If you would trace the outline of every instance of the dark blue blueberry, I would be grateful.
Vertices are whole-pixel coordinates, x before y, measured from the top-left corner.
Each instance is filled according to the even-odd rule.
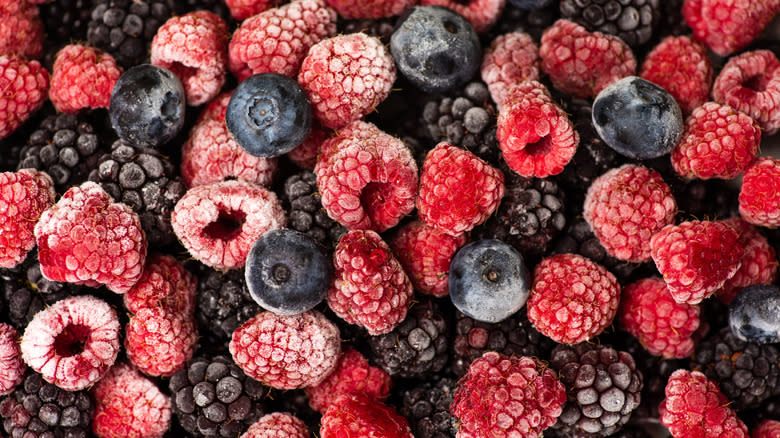
[[[312,110],[307,94],[293,78],[273,73],[264,73],[249,77],[238,85],[228,104],[225,119],[228,130],[236,142],[251,155],[266,158],[275,157],[288,152],[303,142],[310,130],[312,121]]]
[[[512,315],[524,306],[530,293],[530,278],[523,257],[514,247],[500,240],[487,239],[473,242],[460,249],[453,258],[450,265],[448,282],[450,298],[459,311],[476,320],[492,323],[499,322]]]
[[[552,3],[552,0],[509,0],[509,2],[513,7],[524,10],[537,10],[546,7]]]
[[[482,53],[478,36],[471,24],[459,14],[449,9],[439,6],[415,6],[400,18],[390,40],[390,49],[399,71],[416,87],[428,93],[442,92],[464,84],[472,78],[480,66]]]
[[[631,76],[622,79],[608,86],[597,95],[592,108],[592,119],[596,130],[605,143],[619,153],[629,158],[642,160],[656,158],[670,152],[680,139],[683,131],[683,120],[681,111],[675,99],[664,89],[642,78]]]
[[[181,81],[170,70],[150,64],[142,64],[129,69],[120,76],[112,92],[109,109],[112,126],[122,140],[133,146],[140,147],[155,147],[164,144],[173,138],[181,129],[184,123],[186,98]]]
[[[297,314],[310,310],[322,301],[325,297],[329,286],[331,273],[330,260],[319,245],[309,236],[297,231],[286,229],[279,229],[266,232],[255,242],[247,257],[245,275],[249,293],[256,302],[264,308],[280,315],[290,315]]]
[[[729,307],[729,325],[731,330],[736,336],[745,341],[759,343],[780,343],[780,287],[772,285],[755,285],[743,288],[732,301]]]

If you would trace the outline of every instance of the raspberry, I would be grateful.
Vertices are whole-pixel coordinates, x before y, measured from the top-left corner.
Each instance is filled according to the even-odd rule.
[[[220,94],[209,102],[199,115],[196,121],[196,125],[200,124],[205,121],[211,119],[217,120],[223,122],[225,121],[226,109],[234,90],[230,90]]]
[[[767,25],[780,8],[780,3],[773,0],[685,0],[682,6],[682,14],[687,24],[693,30],[693,34],[696,39],[705,43],[712,51],[721,56],[725,57],[742,49],[755,39]]]
[[[169,429],[171,413],[169,397],[159,390],[153,382],[140,374],[129,365],[121,363],[113,367],[108,373],[95,387],[92,392],[95,398],[96,406],[92,426],[92,430],[98,438],[120,438],[133,437],[160,438]]]
[[[18,334],[15,328],[8,324],[0,323],[0,396],[10,394],[18,384],[22,382],[26,368],[22,359],[20,347],[18,341]]]
[[[245,433],[241,435],[241,438],[308,438],[310,434],[303,421],[287,413],[279,412],[273,412],[262,417],[248,429]]]
[[[169,69],[180,79],[184,88],[188,105],[197,106],[210,101],[218,94],[226,79],[228,34],[227,24],[220,16],[212,12],[202,10],[171,18],[157,30],[151,44],[151,63]]]
[[[388,333],[404,319],[412,300],[413,288],[408,277],[388,246],[376,232],[356,230],[345,233],[337,244],[333,257],[334,271],[330,288],[327,294],[327,303],[334,313],[349,323],[365,327],[371,336]]]
[[[193,315],[179,314],[161,307],[149,307],[141,309],[131,317],[126,327],[124,344],[127,356],[131,363],[144,373],[151,376],[169,376],[185,366],[192,356],[197,342],[197,329]]]
[[[340,350],[340,336],[338,327],[315,309],[304,313],[288,316],[277,315],[269,311],[261,312],[234,331],[229,347],[233,359],[247,375],[268,386],[279,389],[292,389],[318,385],[337,367]]]
[[[330,133],[320,126],[315,121],[312,125],[311,130],[308,135],[300,145],[287,153],[287,157],[295,164],[302,169],[314,170],[316,164],[320,146],[325,142]]]
[[[195,277],[178,262],[172,255],[150,254],[147,258],[142,275],[130,291],[123,296],[125,306],[129,312],[135,313],[145,308],[164,308],[168,313],[194,316],[197,285]]]
[[[496,23],[503,12],[506,2],[505,0],[466,0],[462,1],[456,0],[421,0],[420,5],[436,5],[445,7],[456,12],[464,17],[473,26],[475,31],[479,33],[485,32]]]
[[[597,32],[588,32],[584,27],[565,19],[560,19],[545,31],[541,40],[540,54],[542,70],[549,75],[553,84],[557,89],[581,98],[594,97],[608,85],[624,77],[633,75],[636,69],[636,61],[630,48],[618,37]]]
[[[764,135],[770,135],[780,130],[780,62],[774,53],[768,50],[756,50],[731,57],[715,79],[712,89],[712,96],[714,100],[721,104],[730,106],[752,117],[764,131]]]
[[[234,269],[244,266],[249,250],[256,239],[267,231],[284,227],[286,218],[283,208],[274,193],[257,185],[241,181],[230,180],[222,182],[191,188],[176,205],[171,217],[173,230],[191,255],[206,265],[219,269]]]
[[[335,36],[319,42],[311,48],[302,63],[298,75],[298,81],[307,93],[311,102],[313,113],[323,126],[337,129],[362,118],[369,113],[388,96],[396,77],[395,63],[389,51],[378,38],[361,33]]]
[[[731,437],[735,438],[748,437],[747,428],[729,405],[729,401],[726,397],[718,388],[717,384],[698,371],[690,371],[683,369],[678,369],[670,376],[665,389],[666,397],[659,406],[660,420],[669,430],[675,438],[714,437]]]
[[[325,4],[325,0],[296,0],[288,4],[265,11],[243,21],[240,27],[235,31],[229,44],[229,68],[240,81],[254,74],[270,72],[295,77],[310,48],[321,40],[336,34],[336,12]]]
[[[639,340],[640,344],[650,353],[667,359],[676,358],[682,359],[690,355],[694,349],[694,341],[693,336],[700,324],[700,309],[698,305],[675,302],[663,279],[658,277],[653,277],[640,280],[625,287],[620,304],[619,315],[620,324],[630,333]]]
[[[536,360],[526,356],[507,356],[494,352],[488,352],[470,364],[467,374],[461,378],[455,391],[450,411],[459,421],[458,437],[483,437],[483,431],[493,431],[494,436],[509,437],[534,438],[541,436],[542,432],[556,422],[562,411],[562,406],[567,400],[564,386],[556,377],[555,372]]]
[[[595,180],[586,193],[583,215],[608,254],[619,259],[631,262],[645,262],[651,260],[650,241],[651,237],[665,226],[673,223],[677,212],[677,205],[670,188],[663,180],[659,172],[639,165],[628,164],[609,171]]]
[[[394,408],[383,403],[363,393],[357,393],[343,394],[335,399],[323,416],[319,433],[321,438],[338,438],[351,436],[393,438],[414,438],[407,420],[396,412]]]
[[[0,173],[0,229],[0,268],[11,268],[23,262],[29,252],[35,245],[34,227],[43,212],[52,205],[55,199],[55,193],[52,180],[46,173],[31,169],[23,169],[16,172],[8,172]]]
[[[579,140],[579,136],[565,112],[554,103],[548,91],[541,83],[534,81],[526,81],[507,90],[504,95],[504,102],[498,117],[498,125],[496,136],[505,161],[511,169],[522,176],[542,178],[560,173],[575,154]]]
[[[501,107],[507,98],[509,88],[524,81],[538,81],[540,64],[539,49],[530,35],[522,32],[513,32],[496,37],[484,53],[481,66],[481,77],[490,91],[491,97],[498,107]]]
[[[722,287],[727,280],[733,276],[740,267],[744,249],[738,242],[738,234],[730,227],[720,222],[702,221],[690,221],[674,225],[668,225],[651,237],[651,247],[652,257],[658,270],[662,275],[674,300],[679,303],[697,304]]]
[[[417,3],[417,0],[396,0],[386,1],[364,0],[326,0],[329,6],[336,10],[340,17],[346,19],[376,19],[395,16],[400,14]]]
[[[37,313],[26,328],[20,345],[22,357],[27,365],[41,374],[45,380],[69,391],[76,391],[86,388],[102,378],[113,364],[120,350],[119,334],[120,326],[116,312],[106,302],[88,295],[65,298]]]
[[[8,136],[42,106],[47,98],[47,92],[49,85],[49,73],[36,61],[27,61],[15,55],[0,55],[0,77],[5,78],[0,83],[0,140]],[[12,82],[7,78],[13,78]]]
[[[468,151],[456,147],[446,142],[441,142],[426,155],[420,178],[420,188],[417,200],[418,216],[421,220],[453,236],[457,236],[484,222],[496,210],[505,190],[503,173]]]
[[[43,51],[44,28],[36,5],[27,0],[13,0],[0,2],[0,55],[16,55],[29,59],[36,59],[40,57]]]
[[[413,210],[418,187],[416,163],[409,150],[402,141],[380,130],[373,124],[357,121],[342,129],[322,144],[315,170],[322,203],[329,216],[349,229],[370,229],[382,232],[396,225],[402,218]]]
[[[774,227],[780,226],[780,160],[769,157],[763,157],[756,160],[745,172],[738,199],[740,216],[748,222],[759,226]]]
[[[753,285],[766,284],[773,284],[777,278],[778,262],[774,249],[767,240],[756,228],[740,218],[735,217],[722,221],[727,225],[733,228],[739,235],[739,243],[744,249],[741,266],[734,276],[727,280],[723,287],[716,292],[720,300],[727,304],[745,287]]]
[[[670,36],[663,40],[646,55],[640,70],[639,76],[662,87],[674,97],[685,115],[691,114],[693,110],[708,100],[709,92],[713,79],[713,68],[704,46],[687,36]]]
[[[66,46],[57,53],[53,67],[49,92],[49,96],[57,110],[63,112],[74,113],[84,108],[108,108],[111,94],[114,87],[122,72],[111,55],[87,46],[76,44],[71,44]]]
[[[271,7],[275,6],[278,2],[277,0],[224,0],[226,5],[227,5],[233,18],[237,20],[244,20],[265,11]]]
[[[780,436],[780,421],[766,419],[760,423],[757,427],[753,429],[751,434],[751,438],[772,438]]]
[[[88,181],[67,191],[57,203],[43,213],[34,230],[37,242],[42,274],[49,280],[82,284],[92,287],[104,285],[111,291],[122,294],[130,290],[142,275],[147,249],[147,241],[137,214],[124,204],[115,203],[100,185]]]

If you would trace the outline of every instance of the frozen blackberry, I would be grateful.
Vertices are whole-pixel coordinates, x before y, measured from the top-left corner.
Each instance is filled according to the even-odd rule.
[[[395,22],[395,18],[389,17],[385,17],[374,19],[356,19],[346,20],[340,17],[337,25],[338,33],[345,34],[357,33],[361,32],[379,38],[386,46],[390,41],[390,37],[393,32]]]
[[[449,412],[457,382],[450,378],[441,378],[437,380],[425,382],[403,392],[402,400],[403,404],[401,413],[406,417],[416,438],[454,438],[458,431],[455,418]]]
[[[685,0],[665,0],[661,2],[661,18],[658,26],[656,30],[655,40],[659,41],[668,36],[681,36],[693,33],[687,24],[682,14],[682,7]]]
[[[560,5],[561,16],[582,25],[590,31],[597,31],[618,36],[633,48],[637,47],[649,42],[660,19],[661,7],[661,0],[625,0],[621,1],[613,0],[608,1],[600,0],[561,0]]]
[[[491,41],[497,36],[512,32],[523,32],[529,34],[539,44],[543,32],[557,20],[560,16],[559,10],[557,2],[550,2],[549,5],[539,9],[527,10],[514,7],[510,2],[507,2],[505,9],[496,24],[483,36],[487,37],[483,40],[483,47],[488,47]]]
[[[670,185],[678,205],[678,222],[693,220],[716,220],[729,218],[738,214],[738,194],[739,190],[727,181],[715,179],[705,180],[695,180],[688,181],[672,180]]]
[[[219,272],[201,265],[197,272],[198,280],[196,317],[200,328],[199,332],[211,343],[217,347],[226,347],[230,340],[235,329],[262,310],[251,297],[246,287],[243,270],[232,270],[225,272]]]
[[[96,5],[98,0],[52,0],[38,5],[39,13],[43,23],[45,33],[44,52],[44,64],[50,72],[57,52],[65,45],[71,42],[86,40],[87,28],[92,10]]]
[[[206,10],[217,14],[228,24],[230,29],[234,28],[235,21],[232,17],[230,10],[224,0],[177,0],[175,3],[175,11],[177,15],[183,15],[187,13],[202,10]]]
[[[280,390],[272,389],[268,398],[273,401],[268,402],[269,411],[280,412],[287,412],[300,419],[305,423],[310,432],[311,436],[318,436],[322,414],[312,409],[309,404],[309,399],[304,389],[286,390],[282,391]]]
[[[347,231],[343,226],[329,217],[322,206],[316,183],[316,175],[310,171],[303,171],[287,178],[284,183],[282,200],[286,203],[288,214],[288,227],[301,232],[310,236],[316,241],[328,249],[333,249],[341,236]]]

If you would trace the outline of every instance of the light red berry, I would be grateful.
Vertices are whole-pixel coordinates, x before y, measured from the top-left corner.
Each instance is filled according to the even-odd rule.
[[[26,366],[22,358],[21,352],[18,340],[18,333],[14,327],[8,324],[0,323],[0,396],[10,394],[18,384],[22,382]]]
[[[108,108],[112,91],[121,74],[122,70],[111,55],[94,48],[78,44],[70,44],[61,49],[56,56],[52,71],[49,97],[57,110],[69,113],[74,113],[85,108]]]
[[[11,268],[22,262],[35,245],[34,228],[42,213],[54,203],[55,193],[52,179],[46,173],[31,169],[23,169],[16,172],[6,172],[0,173],[0,268]]]
[[[407,420],[392,407],[368,395],[359,392],[341,395],[332,403],[322,417],[320,432],[321,438],[340,438],[352,435],[363,437],[402,438],[414,438]]]
[[[48,97],[47,93],[49,86],[49,73],[38,61],[28,61],[15,55],[0,55],[0,77],[13,79],[0,81],[0,139],[7,137],[36,111],[41,107]]]
[[[761,157],[754,162],[745,172],[739,194],[739,215],[748,222],[759,226],[774,227],[780,226],[780,160],[769,157]]]

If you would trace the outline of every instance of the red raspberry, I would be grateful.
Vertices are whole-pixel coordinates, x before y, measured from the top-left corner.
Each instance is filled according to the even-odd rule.
[[[47,98],[47,92],[49,85],[49,73],[36,61],[27,61],[14,55],[0,55],[0,78],[4,78],[0,83],[0,140],[8,136],[42,106]],[[12,82],[7,78],[13,78]]]
[[[225,0],[225,3],[228,7],[233,17],[237,20],[243,20],[265,11],[271,7],[275,6],[278,2],[277,0]]]
[[[466,18],[474,28],[476,32],[481,33],[489,30],[502,14],[506,4],[506,0],[420,0],[420,5],[436,5],[445,7],[454,11]]]
[[[326,0],[329,6],[336,10],[340,17],[346,19],[375,19],[395,16],[400,14],[417,3],[417,0],[385,0],[381,1],[371,0]]]
[[[726,281],[734,275],[740,266],[744,250],[738,241],[738,234],[730,227],[720,222],[702,221],[690,221],[675,225],[668,225],[651,237],[651,247],[652,257],[658,270],[662,275],[673,298],[679,303],[697,304],[723,286]]]
[[[485,431],[492,431],[493,436],[527,438],[536,438],[542,435],[543,431],[553,424],[561,414],[563,405],[566,401],[566,392],[564,386],[557,378],[555,372],[538,361],[527,356],[509,357],[492,351],[486,353],[471,363],[466,374],[461,378],[455,391],[450,409],[452,415],[458,419],[458,437],[483,437]]]
[[[231,180],[223,182],[191,188],[177,203],[171,215],[172,227],[177,236],[193,257],[205,264],[217,269],[234,269],[244,266],[249,250],[259,236],[270,230],[284,227],[286,222],[285,212],[274,193],[257,185],[241,181]]]
[[[780,160],[769,157],[760,157],[745,171],[738,199],[740,216],[748,222],[759,226],[774,227],[780,226]]]
[[[721,104],[730,106],[751,116],[761,127],[766,135],[770,135],[780,130],[780,62],[773,52],[766,50],[755,50],[730,58],[715,80],[712,89],[712,96],[714,100]]]
[[[685,115],[690,114],[696,108],[708,100],[709,92],[713,79],[713,68],[704,46],[687,36],[670,36],[661,41],[651,52],[646,55],[640,70],[639,76],[660,86],[670,93],[676,100]]]
[[[756,428],[752,430],[751,438],[775,438],[780,437],[780,421],[766,419],[759,424]]]
[[[262,312],[247,321],[234,331],[229,347],[233,359],[248,376],[268,386],[279,389],[292,389],[318,385],[336,368],[340,351],[340,336],[338,327],[318,311],[314,310],[290,316],[279,315],[268,311]]]
[[[358,121],[349,125],[324,142],[314,170],[323,205],[329,216],[349,229],[370,229],[381,232],[392,227],[413,210],[418,187],[418,169],[410,151],[401,140],[381,131],[374,124]]]
[[[338,396],[355,392],[361,392],[373,398],[380,399],[386,398],[389,394],[392,382],[391,377],[381,368],[370,366],[368,360],[359,352],[351,347],[347,346],[342,353],[335,370],[324,380],[320,384],[306,388],[306,393],[309,399],[309,405],[316,411],[324,413]]]
[[[146,264],[139,280],[128,293],[124,295],[124,304],[128,311],[135,313],[144,308],[163,308],[169,313],[194,316],[197,286],[195,277],[187,270],[172,255],[152,254],[146,260]]]
[[[663,279],[659,277],[652,277],[635,282],[625,287],[620,304],[619,315],[620,324],[630,333],[639,340],[640,344],[650,353],[667,359],[674,358],[681,359],[690,355],[694,349],[694,341],[693,336],[700,325],[700,306],[675,302]]]
[[[508,89],[515,85],[527,80],[537,81],[539,77],[540,60],[538,47],[530,35],[520,32],[513,32],[496,37],[491,43],[489,48],[485,50],[481,66],[481,78],[488,87],[492,98],[500,109],[506,99]]]
[[[392,407],[378,400],[363,393],[357,393],[343,394],[336,398],[322,417],[320,431],[320,438],[341,438],[353,436],[358,437],[405,438],[414,438],[406,418],[402,416]]]
[[[100,185],[88,181],[79,186],[71,187],[57,203],[43,213],[34,228],[42,274],[49,280],[82,284],[93,287],[104,285],[111,291],[122,294],[130,290],[142,274],[147,251],[147,241],[138,216],[132,209],[124,204],[116,203]]]
[[[35,245],[34,228],[42,213],[52,205],[55,199],[55,193],[52,180],[46,173],[31,169],[23,169],[16,172],[6,172],[0,173],[0,225],[0,268],[11,268],[24,261],[28,253]]]
[[[336,34],[337,13],[325,4],[325,0],[296,0],[277,8],[273,8],[245,20],[234,33],[229,45],[229,68],[240,81],[254,74],[270,72],[295,77],[310,48],[321,40]]]
[[[287,153],[287,157],[296,165],[304,169],[314,170],[321,145],[328,139],[329,132],[324,129],[317,123],[313,123],[310,133],[299,146]]]
[[[626,164],[621,167],[613,169],[594,180],[587,192],[583,210],[584,217],[609,255],[619,259],[634,262],[645,262],[651,260],[650,241],[651,237],[665,226],[673,223],[677,212],[677,205],[669,187],[658,172],[640,165]]]
[[[0,323],[0,396],[10,394],[18,384],[22,382],[26,367],[22,359],[21,352],[18,340],[18,333],[14,327],[8,324]]]
[[[309,51],[302,63],[298,75],[298,82],[306,90],[312,105],[313,113],[323,126],[337,129],[362,118],[370,112],[389,95],[396,77],[395,63],[389,51],[378,38],[361,33],[355,33],[328,38],[314,45]]]
[[[437,227],[447,234],[458,236],[484,222],[496,210],[505,190],[503,173],[472,153],[454,146],[446,142],[441,142],[427,154],[420,177],[420,189],[416,204],[418,209],[418,217],[428,224]]]
[[[726,397],[719,389],[717,384],[698,371],[680,369],[673,372],[668,381],[665,390],[666,397],[661,403],[659,410],[661,423],[666,426],[675,438],[715,437],[748,438],[747,428],[729,405],[730,403]]]
[[[560,173],[575,154],[579,140],[579,136],[565,112],[555,103],[544,85],[535,81],[527,81],[506,90],[498,119],[498,126],[496,136],[505,161],[511,169],[522,176],[542,178]]]
[[[28,0],[12,0],[0,2],[0,55],[17,55],[24,58],[31,59],[39,58],[43,51],[44,28],[38,12],[37,6]]]
[[[61,49],[57,54],[53,66],[49,96],[56,109],[63,112],[74,113],[84,108],[108,108],[112,91],[122,72],[112,56],[97,49],[79,44],[70,44]]]
[[[780,7],[780,3],[774,0],[685,0],[682,6],[682,14],[686,22],[691,28],[696,39],[703,42],[715,53],[724,57],[740,50],[746,46],[758,36],[771,20]]]
[[[23,360],[34,370],[40,373],[45,380],[68,391],[76,391],[86,388],[102,378],[114,363],[120,350],[119,334],[120,326],[117,314],[106,302],[88,295],[65,298],[37,313],[26,328],[20,346]]]
[[[580,255],[574,254],[558,254],[544,259],[534,268],[533,285],[527,304],[528,318],[539,332],[559,343],[574,344],[586,341],[599,334],[610,325],[617,312],[620,296],[620,287],[614,275],[598,264]]]
[[[365,327],[370,335],[378,335],[388,333],[404,319],[412,300],[413,288],[408,277],[388,246],[376,232],[358,230],[348,232],[342,236],[337,245],[333,257],[334,271],[327,297],[328,304],[334,313],[349,323]]]
[[[92,430],[98,438],[123,438],[132,437],[161,438],[170,426],[170,420],[171,414],[169,397],[159,390],[154,383],[126,364],[116,364],[109,372],[95,387],[92,392],[94,396],[96,405],[92,425]]]
[[[739,243],[744,249],[741,266],[734,276],[727,280],[723,287],[716,292],[718,298],[726,304],[729,304],[742,288],[753,285],[764,284],[773,284],[777,278],[778,262],[775,251],[768,241],[755,227],[738,217],[733,217],[722,222],[736,231],[739,235]]]
[[[630,47],[618,37],[597,32],[589,33],[584,27],[565,19],[560,19],[544,32],[541,41],[540,53],[542,70],[549,75],[554,86],[561,91],[583,98],[593,98],[608,85],[624,77],[633,75],[636,69],[636,61]]]
[[[301,420],[287,413],[277,412],[273,412],[262,417],[256,422],[249,427],[249,429],[239,438],[309,438],[310,434],[304,422]]]
[[[179,314],[162,307],[149,307],[141,309],[131,317],[126,327],[124,344],[127,356],[131,363],[144,373],[151,376],[169,376],[185,366],[192,357],[197,341],[197,328],[193,315]]]
[[[209,102],[200,114],[196,121],[196,125],[203,123],[206,120],[212,119],[224,122],[226,113],[226,109],[234,90],[231,90],[220,94]]]

